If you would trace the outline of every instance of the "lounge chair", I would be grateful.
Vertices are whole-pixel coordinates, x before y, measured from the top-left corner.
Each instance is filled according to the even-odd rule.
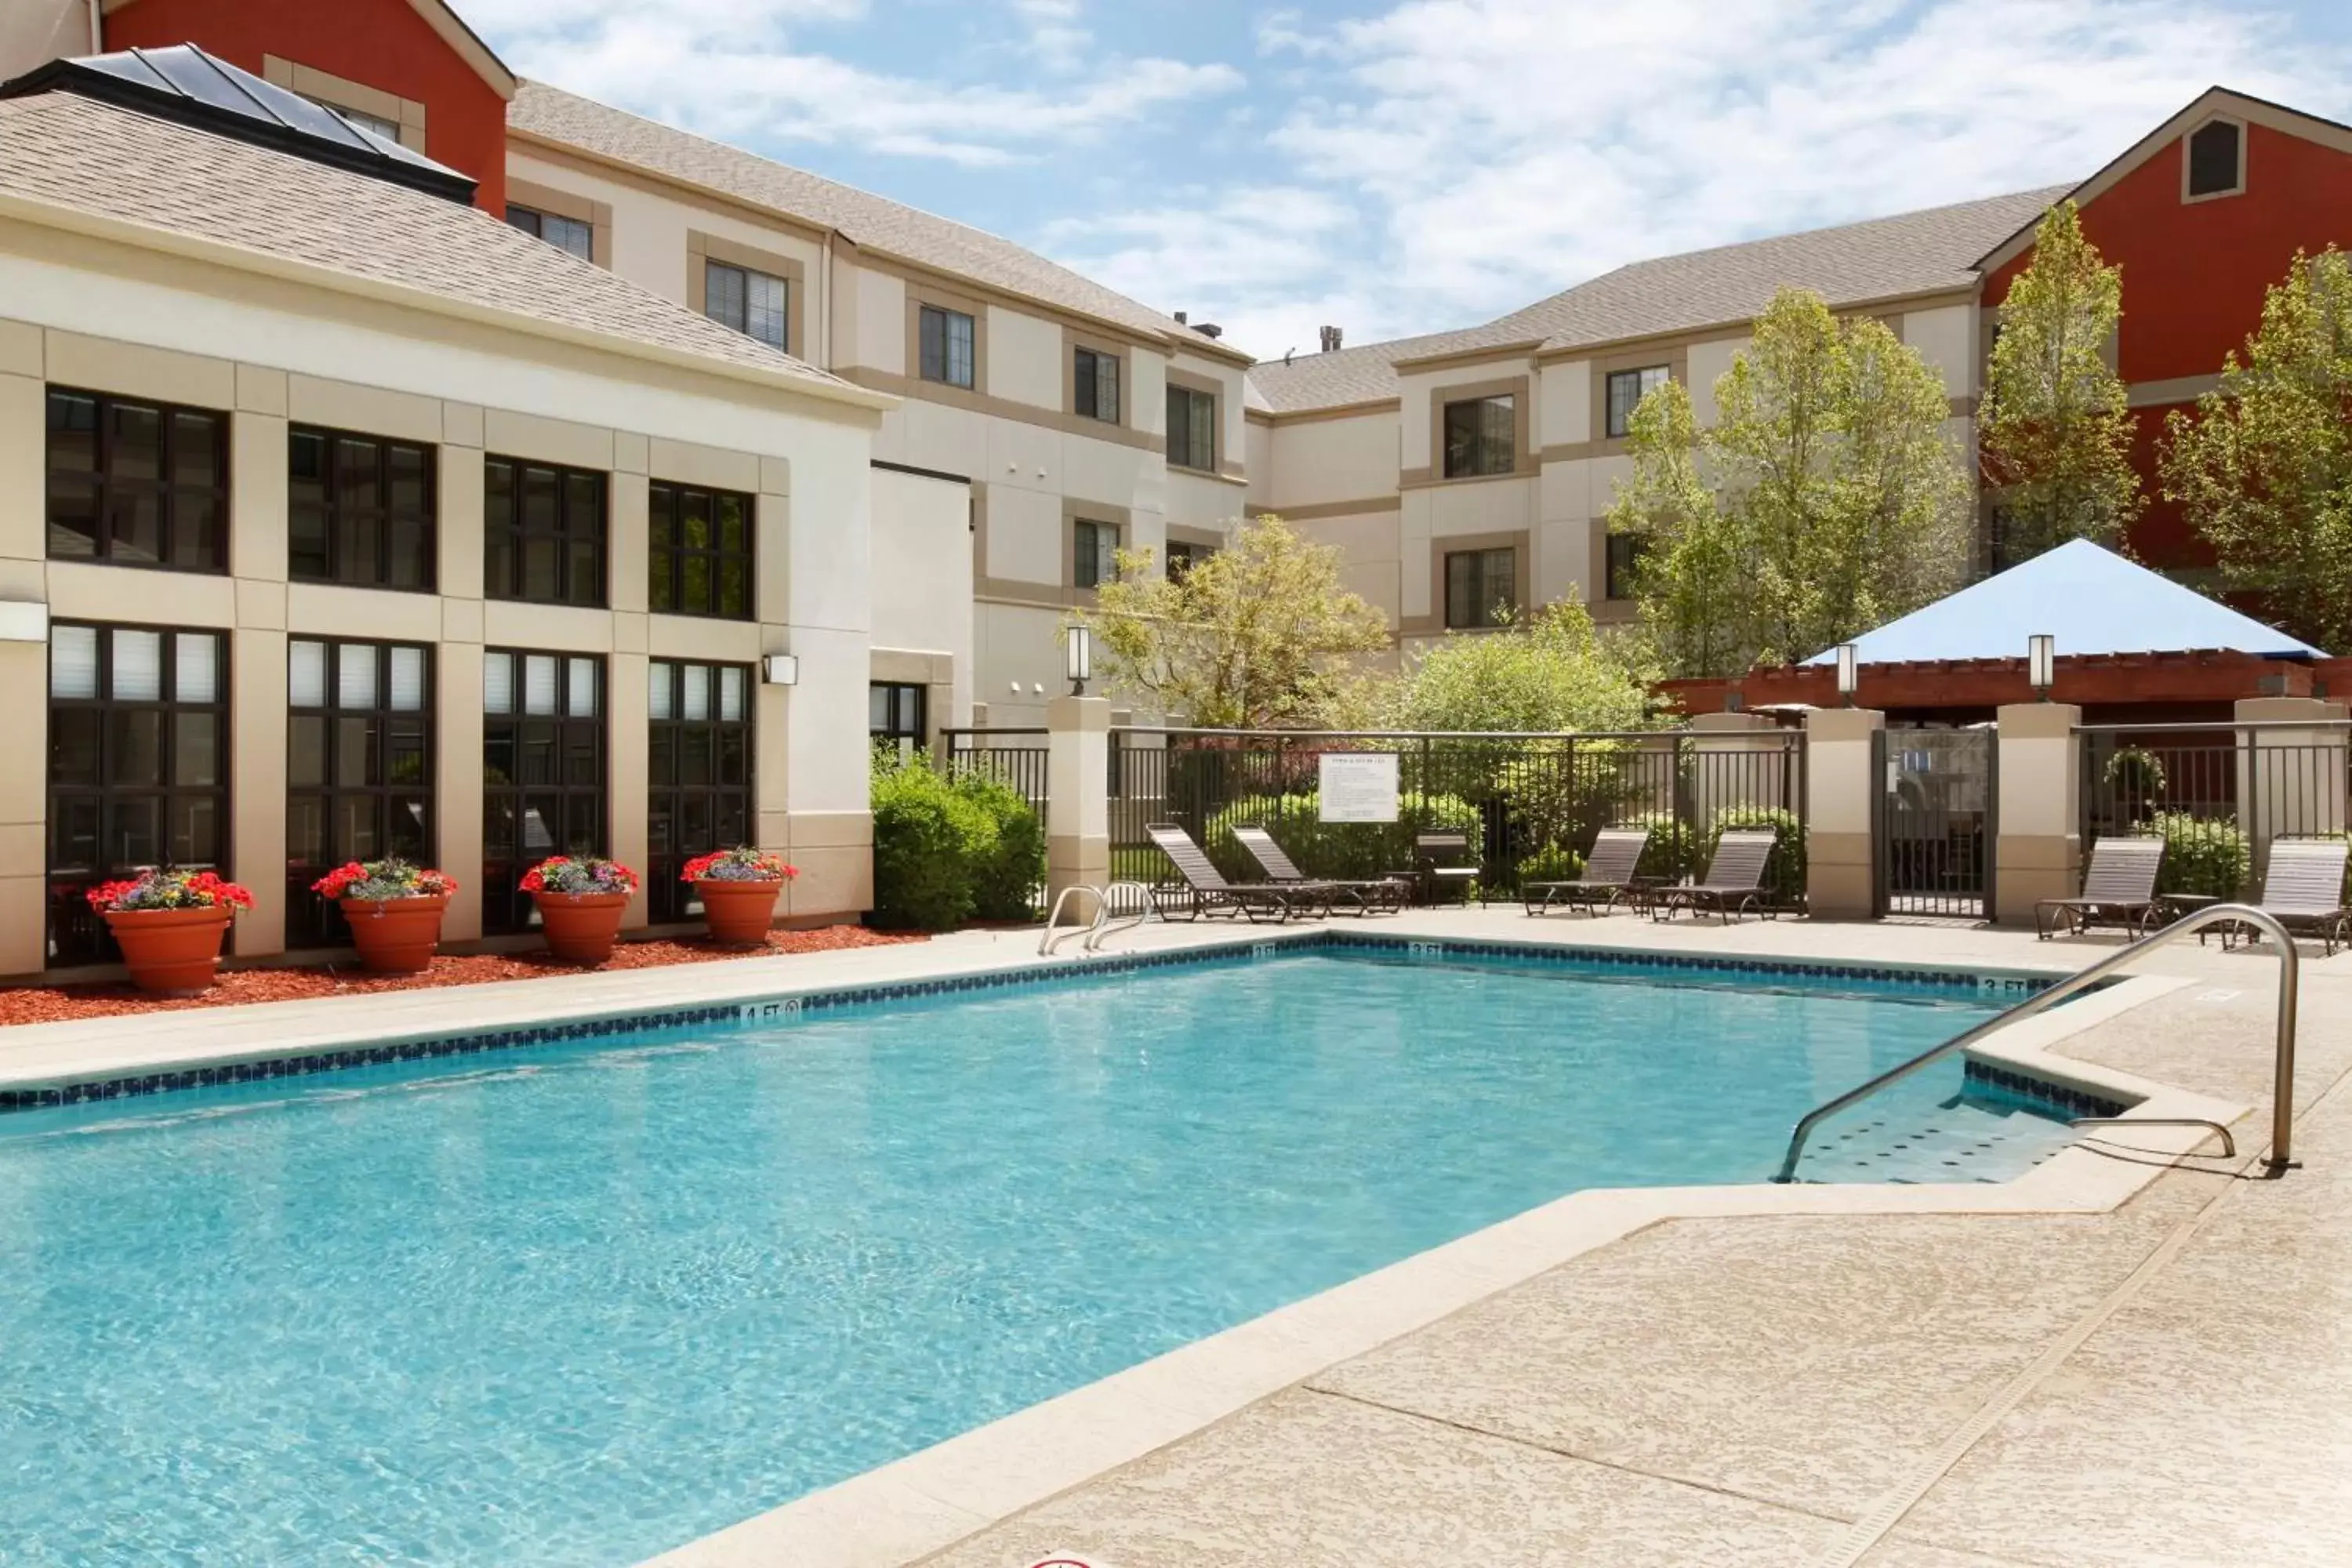
[[[1333,911],[1347,908],[1359,916],[1380,912],[1401,913],[1408,888],[1395,877],[1372,879],[1312,879],[1301,871],[1264,826],[1236,826],[1233,836],[1257,863],[1274,886],[1298,888],[1316,886],[1334,890]]]
[[[2038,939],[2049,940],[2062,925],[2071,934],[2081,934],[2097,924],[2114,925],[2137,939],[2161,923],[2162,906],[2154,890],[2165,849],[2165,840],[2152,836],[2111,835],[2095,839],[2081,897],[2038,900],[2034,908]]]
[[[2261,897],[2255,907],[2277,919],[2292,934],[2317,936],[2324,943],[2324,955],[2331,957],[2338,942],[2352,945],[2352,908],[2347,908],[2344,894],[2348,854],[2352,856],[2352,846],[2341,840],[2281,839],[2273,842]],[[2258,941],[2259,929],[2237,924],[2224,929],[2224,947],[2231,946],[2238,936]]]
[[[1271,884],[1235,884],[1228,882],[1182,827],[1169,824],[1148,825],[1146,832],[1176,868],[1183,885],[1155,884],[1149,891],[1152,907],[1163,921],[1238,913],[1255,923],[1265,917],[1278,922],[1312,911],[1327,914],[1336,891],[1326,884],[1309,882],[1282,886]]]
[[[1592,915],[1612,907],[1633,888],[1638,865],[1650,836],[1649,827],[1603,828],[1598,834],[1582,877],[1570,879],[1523,882],[1520,891],[1528,915],[1545,914],[1555,903],[1569,909],[1581,908]]]
[[[1770,829],[1728,829],[1719,836],[1704,881],[1660,889],[1654,918],[1671,920],[1676,909],[1688,909],[1696,917],[1712,909],[1727,925],[1738,912],[1769,913],[1764,907],[1762,879],[1778,836]]]

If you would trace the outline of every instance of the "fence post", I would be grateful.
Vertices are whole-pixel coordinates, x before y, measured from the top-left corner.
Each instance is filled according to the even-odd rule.
[[[2347,737],[2341,725],[2347,716],[2347,704],[2307,698],[2256,698],[2237,700],[2233,717],[2240,724],[2309,723],[2313,728],[2265,728],[2244,731],[2237,754],[2237,812],[2251,857],[2248,876],[2259,879],[2267,862],[2269,843],[2277,837],[2340,834],[2347,826]]]
[[[1869,920],[1877,913],[1874,840],[1879,796],[1887,784],[1874,767],[1876,737],[1885,727],[1883,711],[1856,708],[1814,709],[1806,716],[1804,773],[1808,832],[1807,913],[1813,919]]]
[[[2037,900],[2077,895],[2082,852],[2081,742],[2074,732],[2082,710],[2072,704],[2042,702],[2000,706],[1997,712],[1997,837],[1994,848],[1995,921],[2003,924],[2030,924]]]
[[[1107,699],[1064,696],[1051,699],[1045,707],[1048,733],[1047,780],[1048,900],[1074,884],[1106,888],[1109,880],[1108,747],[1111,705]]]

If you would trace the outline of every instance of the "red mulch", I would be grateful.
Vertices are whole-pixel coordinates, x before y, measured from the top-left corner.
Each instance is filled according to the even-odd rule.
[[[124,983],[0,989],[0,1026],[74,1020],[104,1016],[460,985],[763,956],[757,952],[692,939],[625,942],[595,972],[556,961],[541,952],[436,956],[429,970],[414,975],[370,975],[351,960],[342,967],[259,967],[221,971],[216,985],[197,998],[150,997]],[[877,931],[851,924],[772,933],[767,954],[807,953],[927,940],[921,934]]]

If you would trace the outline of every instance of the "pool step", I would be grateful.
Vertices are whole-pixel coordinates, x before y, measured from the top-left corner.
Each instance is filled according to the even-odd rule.
[[[1816,1136],[1801,1167],[1801,1179],[1821,1182],[1999,1183],[2016,1177],[2072,1142],[2075,1134],[2063,1123],[2016,1105],[1964,1093],[1933,1107],[1891,1106],[1874,1113],[1843,1119]]]

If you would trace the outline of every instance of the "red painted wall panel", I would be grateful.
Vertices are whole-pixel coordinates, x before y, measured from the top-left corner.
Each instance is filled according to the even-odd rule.
[[[104,18],[108,50],[194,43],[247,70],[260,75],[270,54],[425,105],[426,155],[478,181],[478,205],[495,214],[504,214],[505,102],[405,0],[138,0]]]
[[[2124,317],[2118,338],[2118,370],[2130,384],[2213,374],[2257,326],[2267,288],[2283,279],[2297,249],[2315,252],[2331,244],[2352,249],[2352,156],[2259,124],[2246,127],[2246,190],[2239,195],[2183,203],[2182,149],[2176,140],[2083,208],[2082,226],[2105,258],[2121,267]],[[2149,504],[2131,542],[2150,564],[2166,567],[2210,566],[2212,554],[2158,493],[2156,456],[2166,408],[2136,410],[2139,427],[2134,451]],[[2000,303],[2031,252],[1989,276],[1982,294],[1988,306]]]

